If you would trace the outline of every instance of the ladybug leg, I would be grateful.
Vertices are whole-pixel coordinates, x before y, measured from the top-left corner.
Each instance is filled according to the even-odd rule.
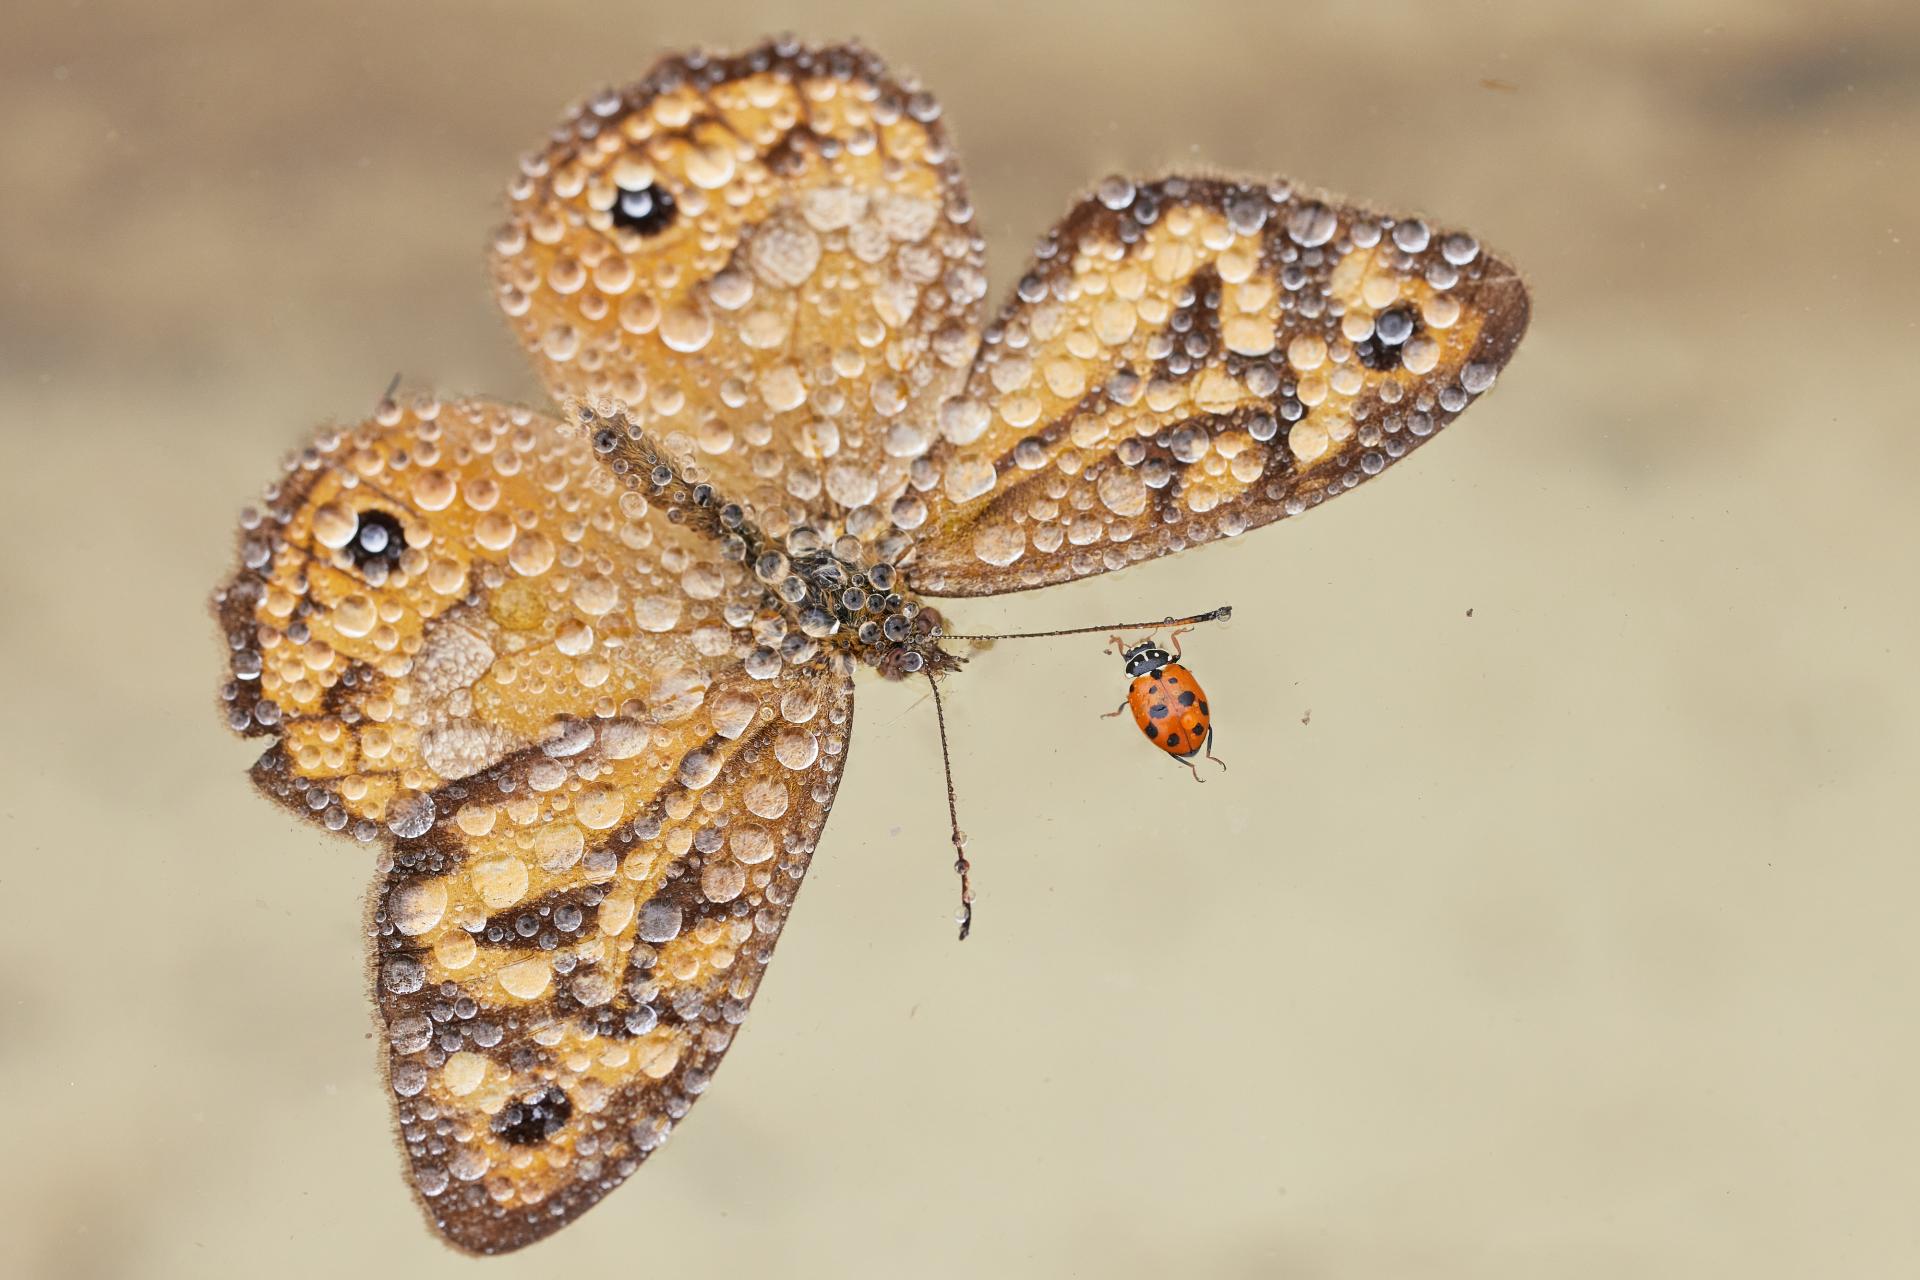
[[[1175,757],[1179,762],[1189,769],[1192,774],[1195,781],[1200,783],[1204,783],[1204,779],[1200,777],[1196,766],[1190,758]]]
[[[1114,712],[1105,713],[1099,718],[1114,718],[1119,716],[1129,709],[1130,703],[1128,700],[1123,700]]]
[[[1172,645],[1173,657],[1176,661],[1180,659],[1182,655],[1180,636],[1193,630],[1192,626],[1176,628],[1169,636]]]
[[[1110,636],[1109,644],[1102,651],[1106,653],[1119,653],[1124,654],[1126,647],[1124,639],[1118,633]]]
[[[1214,735],[1210,733],[1207,739],[1205,749],[1205,756],[1221,766],[1224,771],[1227,767],[1227,763],[1222,759],[1215,756],[1212,749],[1214,740]]]

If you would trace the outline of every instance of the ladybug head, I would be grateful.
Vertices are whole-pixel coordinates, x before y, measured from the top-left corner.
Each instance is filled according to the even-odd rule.
[[[1170,661],[1171,655],[1150,640],[1126,650],[1122,656],[1126,672],[1131,676],[1138,676],[1166,665]]]

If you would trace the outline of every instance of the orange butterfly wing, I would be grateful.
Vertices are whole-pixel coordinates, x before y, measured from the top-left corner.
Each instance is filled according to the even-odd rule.
[[[983,245],[934,101],[863,50],[772,44],[730,58],[668,57],[636,86],[592,98],[577,107],[510,190],[510,218],[494,240],[498,300],[554,393],[618,400],[675,455],[690,458],[767,523],[800,523],[812,512],[865,538],[890,531],[886,517],[930,443],[937,405],[960,389],[978,341],[986,287]]]
[[[935,596],[990,595],[1081,578],[1239,533],[1308,509],[1382,472],[1432,437],[1491,384],[1527,327],[1528,294],[1513,269],[1464,233],[1388,216],[1285,186],[1175,177],[1144,185],[1111,179],[1053,230],[986,338],[963,392],[940,407],[941,440],[929,454],[940,481],[925,491],[926,523],[904,568],[914,589]]]
[[[515,1249],[560,1227],[622,1181],[703,1091],[750,1002],[829,810],[845,758],[853,699],[846,664],[780,627],[759,586],[701,527],[685,480],[618,486],[577,426],[477,401],[384,406],[376,419],[316,440],[242,528],[240,572],[214,598],[232,653],[229,723],[275,740],[253,771],[262,790],[302,815],[382,848],[370,933],[397,1129],[427,1216],[450,1242],[478,1253]]]

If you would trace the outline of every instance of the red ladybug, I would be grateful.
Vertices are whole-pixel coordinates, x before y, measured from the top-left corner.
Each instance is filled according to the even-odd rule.
[[[1205,692],[1190,670],[1176,660],[1181,654],[1179,637],[1188,627],[1172,632],[1173,653],[1169,654],[1150,639],[1128,649],[1120,636],[1114,636],[1108,651],[1120,648],[1127,673],[1133,677],[1127,701],[1106,719],[1131,708],[1138,727],[1152,743],[1187,766],[1201,782],[1193,758],[1202,752],[1225,768],[1225,763],[1213,755],[1210,712]]]

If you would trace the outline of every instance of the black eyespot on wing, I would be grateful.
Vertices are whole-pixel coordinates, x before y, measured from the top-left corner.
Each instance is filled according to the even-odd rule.
[[[1355,345],[1355,353],[1363,364],[1376,371],[1390,371],[1401,366],[1404,343],[1420,332],[1422,325],[1415,310],[1407,304],[1399,304],[1380,313],[1375,317],[1373,334]]]
[[[376,561],[383,561],[388,570],[397,565],[406,548],[404,530],[398,518],[386,511],[368,509],[360,512],[355,533],[345,549],[357,568],[365,571]]]
[[[531,1099],[520,1098],[503,1107],[493,1123],[494,1130],[511,1145],[528,1146],[544,1142],[564,1127],[572,1112],[572,1103],[559,1087],[549,1086],[545,1091]]]
[[[1178,696],[1178,701],[1181,706],[1190,706],[1196,701],[1196,695],[1190,690],[1184,690]]]
[[[677,206],[670,192],[663,187],[650,184],[634,191],[622,189],[610,212],[614,225],[634,232],[644,237],[651,237],[667,229],[677,217]]]

